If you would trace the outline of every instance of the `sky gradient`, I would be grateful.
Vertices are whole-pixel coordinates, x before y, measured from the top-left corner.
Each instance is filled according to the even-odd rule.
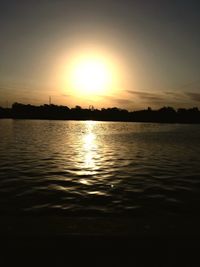
[[[184,107],[200,107],[200,36],[199,32],[200,26],[200,2],[192,0],[147,1],[143,0],[138,1],[120,0],[93,1],[73,0],[30,0],[22,1],[2,0],[0,4],[0,32],[1,36],[0,47],[0,106],[10,105],[14,102],[28,103],[37,105],[47,103],[50,95],[53,103],[71,106],[79,105],[86,107],[93,105],[98,108],[115,106],[132,110],[140,109],[149,107],[158,108],[163,106]],[[86,52],[97,53],[110,62],[115,70],[115,77],[112,90],[109,90],[102,95],[91,98],[87,96],[81,97],[63,82],[67,75],[66,69],[75,56]]]

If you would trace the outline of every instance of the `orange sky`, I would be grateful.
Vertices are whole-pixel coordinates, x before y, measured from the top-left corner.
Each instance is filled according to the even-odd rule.
[[[86,107],[93,105],[98,108],[115,106],[131,110],[149,107],[156,108],[164,106],[184,107],[199,106],[200,98],[199,89],[200,85],[199,72],[200,56],[199,52],[200,38],[198,33],[200,24],[199,13],[199,4],[169,1],[160,5],[158,1],[151,1],[151,4],[143,1],[84,1],[42,1],[38,2],[30,0],[13,3],[2,1],[0,13],[1,33],[0,54],[1,58],[0,67],[0,107],[10,105],[14,102],[28,103],[37,105],[47,103],[50,95],[53,103],[71,106],[79,105]],[[92,78],[89,85],[89,72]],[[96,70],[94,66],[98,66],[104,64]],[[78,73],[73,79],[74,73]],[[90,89],[94,86],[94,91]]]

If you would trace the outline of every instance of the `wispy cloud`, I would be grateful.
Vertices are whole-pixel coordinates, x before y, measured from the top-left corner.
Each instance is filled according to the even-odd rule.
[[[154,108],[159,108],[163,106],[183,107],[190,107],[196,104],[193,102],[200,102],[200,93],[191,92],[177,91],[170,91],[172,90],[166,91],[162,91],[161,93],[153,92],[152,93],[145,91],[130,91],[129,89],[128,93],[132,95],[136,98],[138,99],[138,103],[140,103],[140,106],[148,105]]]
[[[103,95],[105,96],[101,96],[105,99],[111,101],[117,104],[126,106],[129,105],[133,105],[134,102],[132,100],[123,98],[118,98],[111,96]]]
[[[142,99],[146,101],[146,100],[151,101],[160,101],[164,100],[164,96],[160,94],[155,93],[151,93],[142,91],[135,91],[127,90],[128,93],[138,97],[138,98]]]
[[[200,93],[188,92],[184,93],[191,98],[191,100],[198,102],[200,102]]]
[[[168,91],[164,92],[166,96],[166,98],[170,98],[174,101],[187,101],[187,97],[184,92],[179,92]]]

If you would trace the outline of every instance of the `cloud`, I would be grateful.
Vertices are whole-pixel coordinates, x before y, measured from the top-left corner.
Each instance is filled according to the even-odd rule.
[[[200,102],[200,93],[186,92],[186,95],[190,97],[193,101]]]
[[[198,101],[200,101],[200,93],[194,93],[186,92],[188,93],[183,92],[169,91],[171,90],[160,93],[159,93],[151,92],[153,93],[142,91],[129,91],[127,92],[137,98],[140,106],[145,105],[151,106],[153,108],[159,108],[163,106],[172,106],[176,108],[183,107],[190,107],[195,104],[191,102]]]
[[[114,102],[120,105],[133,105],[134,103],[132,100],[128,99],[121,98],[117,98],[112,96],[102,96],[104,99]]]
[[[187,97],[186,97],[185,93],[181,92],[177,92],[167,91],[163,93],[165,93],[165,96],[166,94],[169,98],[170,97],[175,101],[187,101]]]
[[[128,93],[136,96],[144,100],[156,102],[158,101],[159,102],[164,100],[164,97],[160,94],[146,92],[140,91],[135,91],[127,90]]]
[[[116,102],[122,105],[129,105],[135,103],[133,101],[126,99],[115,99]]]
[[[163,92],[167,95],[176,96],[182,96],[182,94],[180,93],[169,91]]]

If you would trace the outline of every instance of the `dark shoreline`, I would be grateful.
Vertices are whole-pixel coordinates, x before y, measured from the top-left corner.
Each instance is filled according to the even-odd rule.
[[[191,109],[180,108],[177,110],[171,107],[164,107],[157,110],[152,110],[150,107],[145,110],[133,111],[129,111],[125,109],[121,109],[116,107],[110,108],[95,109],[92,107],[88,109],[84,109],[79,106],[70,109],[66,106],[59,106],[51,104],[50,105],[34,106],[29,104],[27,105],[18,103],[14,103],[11,108],[4,108],[0,107],[0,118],[22,119],[61,120],[84,120],[107,121],[134,122],[166,123],[179,123],[200,124],[200,111],[197,107],[189,108]]]

